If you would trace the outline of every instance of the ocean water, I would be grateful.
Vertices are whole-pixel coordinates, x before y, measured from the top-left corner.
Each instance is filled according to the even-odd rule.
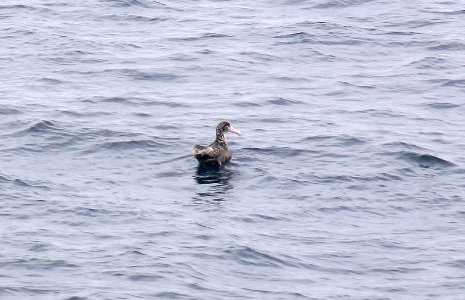
[[[108,0],[58,1],[47,0],[1,1],[0,6],[0,172],[1,195],[0,216],[0,299],[463,299],[465,294],[465,105],[465,6],[463,1],[271,0],[198,0],[194,1]],[[217,170],[202,170],[190,153],[193,145],[213,142],[216,123],[226,120],[244,133],[241,137],[227,136],[234,155],[231,163]]]

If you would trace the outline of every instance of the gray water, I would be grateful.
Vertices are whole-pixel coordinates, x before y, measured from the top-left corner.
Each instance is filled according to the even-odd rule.
[[[124,0],[102,1],[7,0],[0,3],[0,176],[1,191],[0,226],[0,299],[463,299],[465,294],[465,132],[465,7],[463,1],[374,1],[354,0],[312,1],[286,0],[174,1]],[[227,137],[234,155],[231,163],[217,170],[202,171],[191,154],[192,145],[213,142],[216,123],[226,119],[244,135]]]

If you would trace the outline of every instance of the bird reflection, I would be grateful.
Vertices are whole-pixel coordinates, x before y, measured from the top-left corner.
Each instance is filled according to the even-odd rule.
[[[195,201],[210,201],[212,200],[216,202],[223,201],[228,191],[232,189],[232,184],[231,186],[230,179],[232,178],[233,172],[229,169],[224,166],[216,165],[211,165],[199,164],[196,170],[195,179],[198,184],[203,186],[204,191],[196,193],[198,194],[194,198]]]
[[[199,164],[196,171],[196,180],[198,184],[207,184],[218,183],[223,185],[227,185],[232,175],[231,171],[223,166],[218,165],[216,164],[212,165],[204,164]]]

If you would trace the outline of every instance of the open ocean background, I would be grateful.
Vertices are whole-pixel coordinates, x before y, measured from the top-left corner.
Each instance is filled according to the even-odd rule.
[[[162,0],[4,1],[0,2],[0,299],[465,299],[465,1],[269,0]],[[228,136],[234,155],[232,162],[219,171],[203,172],[191,154],[192,145],[212,143],[216,124],[224,119],[243,132],[242,137]]]

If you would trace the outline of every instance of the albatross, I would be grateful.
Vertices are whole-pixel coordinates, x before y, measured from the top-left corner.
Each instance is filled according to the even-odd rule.
[[[217,164],[221,165],[231,159],[232,155],[231,151],[229,150],[226,138],[224,134],[227,132],[233,133],[240,136],[241,132],[240,131],[232,127],[229,122],[223,121],[217,125],[216,130],[216,138],[214,142],[207,146],[195,145],[193,149],[193,154],[198,161],[202,164]]]

